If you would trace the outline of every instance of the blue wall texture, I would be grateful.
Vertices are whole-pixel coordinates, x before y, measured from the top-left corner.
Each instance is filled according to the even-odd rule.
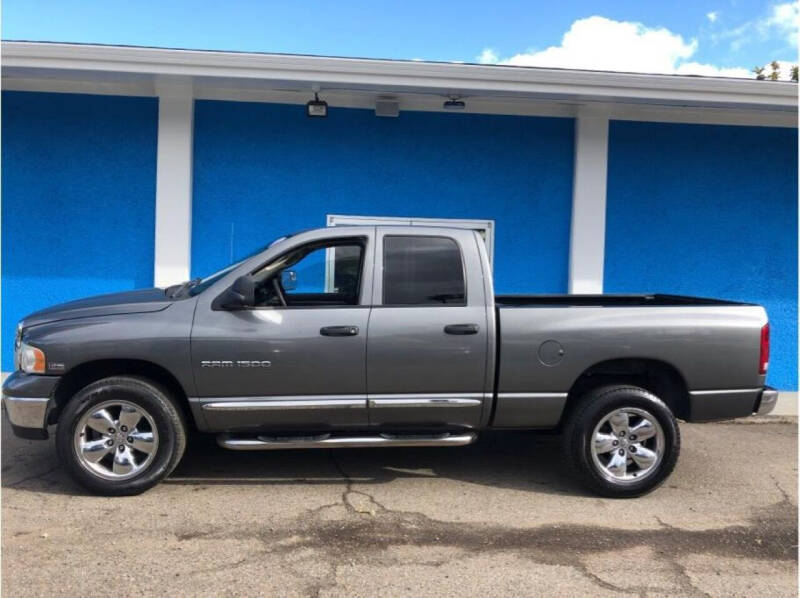
[[[304,106],[208,101],[197,101],[195,107],[192,276],[208,274],[287,232],[326,225],[326,214],[494,219],[496,223],[494,271],[499,292],[566,292],[567,285],[573,156],[573,120],[567,119],[437,113],[404,112],[397,118],[377,118],[371,110],[331,108],[327,119],[306,118]]]
[[[610,124],[605,282],[605,292],[652,291],[716,297],[764,304],[770,317],[772,341],[768,383],[782,390],[797,390],[797,196],[797,129],[621,122]]]
[[[13,344],[16,322],[28,313],[53,304],[98,293],[152,286],[153,278],[157,123],[157,99],[8,91],[2,93],[2,365],[3,372],[13,370]]]
[[[406,112],[398,118],[375,118],[373,111],[332,108],[327,119],[308,119],[302,106],[210,101],[197,101],[195,115],[192,250],[192,276],[208,274],[287,232],[325,225],[326,214],[494,219],[496,223],[494,275],[498,292],[565,293],[567,286],[573,157],[572,119]],[[605,286],[607,292],[653,291],[713,296],[765,304],[772,322],[772,354],[769,383],[782,389],[797,389],[797,133],[795,129],[615,122],[610,125]],[[2,97],[2,371],[11,370],[14,324],[27,313],[48,305],[93,294],[152,285],[158,103],[156,99],[5,91]]]

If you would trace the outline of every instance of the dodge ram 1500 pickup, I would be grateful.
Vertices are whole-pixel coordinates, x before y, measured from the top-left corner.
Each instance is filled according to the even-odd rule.
[[[491,269],[483,239],[473,230],[425,227],[355,226],[312,230],[279,239],[266,248],[210,276],[170,287],[111,294],[71,302],[34,313],[20,322],[15,339],[15,371],[3,384],[3,404],[16,435],[47,439],[49,425],[56,425],[56,448],[65,467],[78,482],[101,495],[142,493],[171,473],[182,457],[189,429],[218,435],[219,446],[239,451],[310,448],[418,446],[457,446],[473,443],[481,430],[556,430],[562,433],[566,459],[592,491],[614,497],[638,496],[658,486],[674,469],[681,444],[676,417],[690,422],[741,417],[771,411],[778,394],[765,385],[769,348],[768,319],[763,307],[726,301],[665,295],[494,295]]]

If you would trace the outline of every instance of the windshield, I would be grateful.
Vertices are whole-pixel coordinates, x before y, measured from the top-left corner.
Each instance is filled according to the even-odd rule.
[[[259,248],[240,260],[204,278],[190,281],[189,295],[192,296],[198,295],[235,269],[254,256],[262,252],[280,242],[288,238],[293,235],[286,235],[278,238],[267,245]]]

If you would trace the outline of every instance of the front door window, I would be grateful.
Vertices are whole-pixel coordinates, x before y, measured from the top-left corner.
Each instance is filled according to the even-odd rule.
[[[353,240],[341,241],[337,240],[306,245],[278,258],[254,275],[258,281],[256,288],[256,307],[283,307],[282,294],[286,307],[329,307],[358,305],[364,252],[364,243]]]

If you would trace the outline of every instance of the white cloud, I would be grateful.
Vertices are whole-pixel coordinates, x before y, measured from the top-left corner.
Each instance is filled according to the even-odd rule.
[[[721,68],[713,65],[695,62],[686,62],[677,66],[673,73],[684,75],[695,75],[717,77],[751,78],[755,77],[749,69],[742,67]]]
[[[691,57],[697,46],[696,40],[685,41],[681,36],[663,28],[649,28],[640,23],[615,21],[598,15],[575,21],[563,37],[560,46],[552,46],[543,50],[517,54],[509,58],[495,62],[520,66],[544,66],[548,67],[645,72],[672,72],[677,61]]]
[[[716,22],[717,20],[719,15],[717,11],[711,11],[706,14],[707,19],[712,23]]]
[[[793,2],[773,5],[769,15],[764,19],[759,22],[759,27],[762,32],[769,34],[772,30],[776,30],[784,35],[789,44],[796,47],[798,38],[798,30],[800,26],[800,4]]]
[[[491,48],[485,48],[477,58],[478,63],[483,64],[494,64],[499,61],[499,57],[496,52],[496,51]]]
[[[599,16],[593,16],[575,21],[564,35],[560,45],[516,54],[507,58],[501,58],[492,48],[486,48],[476,59],[483,64],[503,64],[508,65],[651,73],[753,78],[749,67],[721,67],[689,60],[699,48],[697,39],[685,40],[681,35],[664,28],[652,28],[636,22],[617,21]],[[783,74],[788,78],[788,67]]]
[[[712,40],[730,40],[730,48],[734,51],[738,51],[745,46],[755,41],[762,41],[780,36],[796,53],[798,45],[798,30],[800,26],[800,5],[793,2],[772,5],[767,14],[751,21],[747,21],[733,28],[716,33],[712,36]]]

